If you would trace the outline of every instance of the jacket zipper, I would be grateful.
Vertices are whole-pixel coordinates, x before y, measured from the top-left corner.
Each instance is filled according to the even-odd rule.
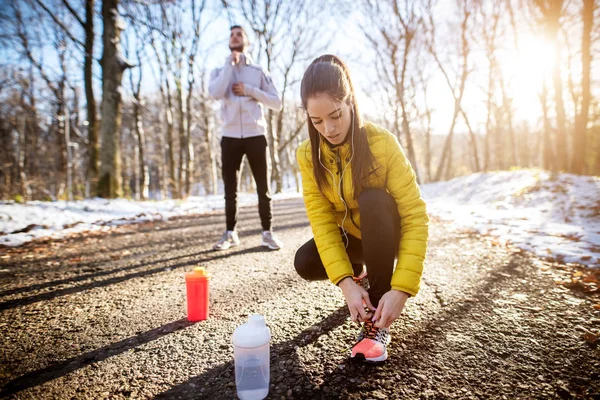
[[[353,225],[360,231],[360,227],[357,224],[354,219],[354,216],[352,212],[352,209],[348,208],[344,193],[344,186],[343,181],[342,170],[341,159],[339,153],[339,148],[336,152],[336,163],[338,170],[338,174],[340,177],[340,181],[341,189],[340,191],[342,200],[345,206],[348,210],[350,214],[350,219]]]
[[[238,98],[238,102],[239,114],[238,112],[240,127],[240,138],[243,138],[243,130],[242,117],[242,113],[241,96],[234,96]],[[240,81],[239,80],[239,76],[241,75],[241,69],[240,65],[236,65],[235,68],[237,69],[236,80]]]

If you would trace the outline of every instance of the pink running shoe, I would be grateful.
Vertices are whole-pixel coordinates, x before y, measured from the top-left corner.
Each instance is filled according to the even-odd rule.
[[[391,342],[391,337],[388,328],[378,328],[374,326],[374,322],[370,321],[365,321],[358,337],[356,345],[352,349],[351,358],[362,359],[369,362],[381,362],[387,360],[387,351],[386,346]]]

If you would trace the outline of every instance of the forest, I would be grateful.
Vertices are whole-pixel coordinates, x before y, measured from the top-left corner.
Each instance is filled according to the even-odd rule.
[[[168,1],[114,0],[3,0],[0,15],[0,198],[16,201],[127,197],[135,200],[179,198],[223,192],[220,177],[220,103],[207,95],[208,76],[225,58],[230,25],[241,24],[250,35],[252,58],[269,71],[283,100],[283,110],[266,112],[273,192],[301,188],[294,151],[307,136],[306,115],[300,104],[299,81],[311,59],[328,52],[346,59],[355,77],[366,118],[380,124],[396,135],[423,184],[478,172],[530,168],[584,175],[600,175],[600,79],[598,59],[600,52],[599,6],[595,0],[339,0],[172,0]],[[247,167],[242,170],[241,191],[253,191],[253,183]]]

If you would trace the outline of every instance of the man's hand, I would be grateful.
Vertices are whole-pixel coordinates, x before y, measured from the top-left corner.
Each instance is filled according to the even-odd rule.
[[[239,82],[238,83],[234,83],[232,87],[233,93],[238,96],[245,96],[245,88],[243,83]]]
[[[342,290],[345,297],[352,321],[357,322],[365,321],[371,319],[372,313],[365,311],[363,303],[367,305],[370,310],[376,310],[371,303],[367,291],[363,288],[355,283],[353,279],[343,279],[339,284],[339,286]]]
[[[375,327],[380,328],[388,328],[400,315],[404,307],[406,302],[410,295],[404,292],[392,289],[385,293],[380,300],[376,311],[373,320],[375,323]]]

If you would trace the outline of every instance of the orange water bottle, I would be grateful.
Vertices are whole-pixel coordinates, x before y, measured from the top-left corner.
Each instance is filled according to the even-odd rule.
[[[205,267],[196,267],[194,270],[185,274],[187,298],[187,317],[190,322],[205,320],[209,314],[209,288],[210,274],[206,272]]]

